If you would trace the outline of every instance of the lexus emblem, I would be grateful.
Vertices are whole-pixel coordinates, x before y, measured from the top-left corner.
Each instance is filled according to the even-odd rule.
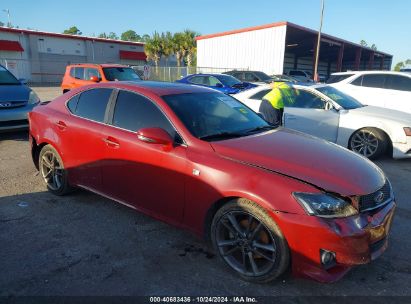
[[[379,204],[380,203],[382,203],[384,199],[384,193],[382,191],[378,191],[376,195],[374,197],[374,201]]]
[[[0,103],[0,107],[10,107],[13,105],[10,103]]]

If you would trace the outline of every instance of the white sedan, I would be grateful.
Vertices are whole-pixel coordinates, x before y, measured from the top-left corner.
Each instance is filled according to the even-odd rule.
[[[295,97],[292,104],[285,104],[283,123],[285,127],[293,129],[319,137],[347,148],[368,158],[374,159],[391,150],[393,158],[411,158],[411,114],[373,106],[366,106],[335,88],[327,85],[315,85],[311,86],[291,85],[295,90]],[[233,96],[258,113],[262,97],[272,89],[269,85],[254,88],[231,96]]]

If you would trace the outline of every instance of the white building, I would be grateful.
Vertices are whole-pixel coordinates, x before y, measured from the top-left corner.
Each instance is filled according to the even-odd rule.
[[[146,62],[146,56],[144,52],[144,43],[130,42],[126,41],[62,34],[10,28],[0,27],[0,63],[7,67],[16,77],[26,79],[31,82],[60,82],[64,74],[66,65],[74,63],[115,63],[135,65],[144,65]]]
[[[289,22],[279,22],[270,24],[213,34],[197,37],[197,64],[204,72],[207,68],[214,71],[238,69],[263,71],[270,75],[286,73],[291,70],[313,71],[318,32]],[[319,73],[326,75],[339,71],[354,70],[391,69],[392,55],[378,51],[335,37],[326,34],[322,34],[320,50]]]

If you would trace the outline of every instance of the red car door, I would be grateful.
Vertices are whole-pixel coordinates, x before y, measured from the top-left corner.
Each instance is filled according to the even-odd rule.
[[[70,182],[73,184],[78,185],[98,191],[102,191],[101,170],[100,164],[104,158],[105,144],[101,131],[104,126],[104,122],[106,115],[106,108],[113,90],[106,88],[87,90],[74,96],[68,101],[67,106],[72,114],[64,121],[59,121],[60,126],[65,144],[65,152],[66,166],[68,170]]]
[[[184,184],[186,168],[186,147],[180,143],[183,142],[170,122],[160,109],[149,99],[141,95],[127,91],[119,91],[112,115],[112,125],[104,128],[103,134],[107,142],[105,152],[105,163],[102,171],[104,192],[109,196],[122,202],[144,210],[154,216],[178,223],[182,221],[184,204]],[[165,129],[177,142],[171,151],[164,151],[163,146],[140,141],[136,133],[140,128],[159,127]]]

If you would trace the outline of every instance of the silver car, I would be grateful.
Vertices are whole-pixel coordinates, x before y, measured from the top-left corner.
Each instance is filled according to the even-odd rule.
[[[10,131],[26,129],[28,126],[27,114],[40,102],[39,98],[34,91],[33,91],[21,81],[19,80],[3,66],[0,64],[0,132],[5,131]]]

